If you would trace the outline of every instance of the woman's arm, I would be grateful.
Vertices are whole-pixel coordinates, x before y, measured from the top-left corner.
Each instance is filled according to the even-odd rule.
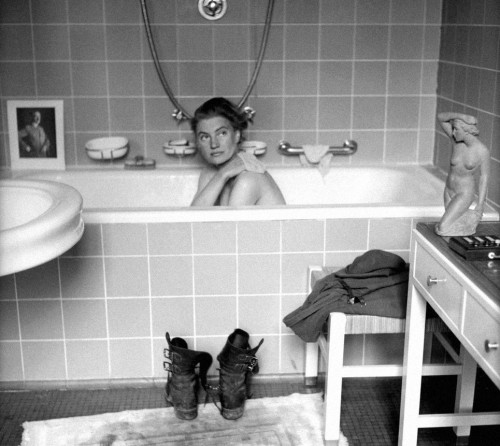
[[[213,169],[201,171],[199,182],[198,190],[190,206],[211,206],[215,205],[228,180],[238,175],[245,170],[245,167],[239,156],[229,161],[228,163],[218,170]]]
[[[438,119],[442,128],[446,134],[450,137],[452,136],[453,128],[451,121],[455,119],[461,120],[467,124],[473,125],[477,125],[477,119],[473,116],[455,112],[442,112],[438,114]]]

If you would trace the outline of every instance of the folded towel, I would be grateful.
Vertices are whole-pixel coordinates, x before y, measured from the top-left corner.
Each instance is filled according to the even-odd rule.
[[[245,165],[245,169],[250,172],[263,173],[265,173],[266,169],[263,163],[258,160],[253,154],[244,152],[239,152],[238,155],[241,159]]]
[[[307,160],[308,161],[313,164],[318,164],[321,160],[327,153],[329,149],[329,145],[303,145],[304,154]]]
[[[328,145],[303,145],[304,154],[301,154],[299,157],[302,165],[307,166],[312,164],[317,165],[322,177],[325,177],[329,171],[330,165],[331,160],[333,156],[331,153],[328,153],[329,147]]]

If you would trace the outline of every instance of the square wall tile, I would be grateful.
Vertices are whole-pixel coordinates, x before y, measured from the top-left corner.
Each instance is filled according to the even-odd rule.
[[[103,258],[97,258],[89,257],[87,258],[60,258],[62,298],[81,297],[104,297]]]
[[[355,59],[381,59],[385,60],[388,56],[388,25],[367,25],[359,26],[359,24],[356,28],[355,43]]]
[[[238,301],[238,321],[237,326],[252,334],[279,334],[281,325],[279,309],[279,296],[239,296]]]
[[[90,379],[107,379],[109,376],[109,365],[107,341],[94,340],[86,340],[84,341],[67,341],[66,346],[68,377],[69,380]]]
[[[141,33],[142,31],[141,24],[133,25],[113,25],[107,24],[106,29],[106,42],[107,60],[141,60]],[[123,7],[121,8],[117,8],[117,10],[121,10],[126,9]]]
[[[14,97],[19,96],[35,96],[35,83],[34,64],[31,62],[2,62],[0,69],[0,74],[2,82],[2,90],[8,91],[10,96]]]
[[[365,95],[376,94],[381,95],[386,94],[387,68],[387,62],[377,62],[379,61],[372,62],[356,61],[354,67],[354,94],[361,95]]]
[[[193,249],[195,254],[222,253],[236,253],[236,223],[230,222],[214,222],[212,223],[193,223]]]
[[[0,340],[19,340],[19,331],[18,318],[17,307],[16,302],[12,301],[0,301]]]
[[[233,62],[214,62],[215,82],[215,88],[214,95],[219,96],[239,96],[243,90],[244,92],[248,84],[249,76],[249,63],[245,61],[242,62],[238,61]]]
[[[147,255],[147,249],[146,224],[102,224],[103,234],[104,255]]]
[[[67,26],[51,25],[33,25],[33,41],[35,53],[35,59],[38,60],[48,61],[53,60],[65,60],[69,59],[69,35]]]
[[[420,62],[412,61],[390,61],[389,64],[388,91],[389,94],[420,94],[420,81],[422,65]]]
[[[370,220],[369,242],[369,249],[398,250],[407,250],[410,248],[411,226],[411,219],[394,219],[374,219]]]
[[[112,98],[109,100],[110,114],[110,129],[113,131],[142,131],[144,127],[143,106],[143,102],[142,98]]]
[[[393,25],[391,29],[390,58],[393,59],[422,59],[423,38],[423,34],[424,27],[420,25],[410,26],[403,26]]]
[[[149,296],[148,264],[147,257],[109,257],[105,258],[106,278],[106,286],[107,296],[112,297]]]
[[[245,253],[279,252],[280,248],[280,221],[249,221],[247,222],[243,221],[238,223],[237,232],[238,230],[238,253]]]
[[[352,74],[353,66],[352,62],[345,62],[337,61],[333,62],[325,61],[320,61],[319,66],[320,72],[319,83],[319,93],[322,95],[351,95],[352,79]]]
[[[9,381],[23,381],[24,379],[22,367],[21,344],[18,342],[0,342],[0,381],[4,382]]]
[[[318,68],[318,64],[309,62],[285,62],[285,95],[316,95],[317,91]]]
[[[150,299],[112,299],[107,301],[109,332],[110,338],[119,337],[146,337],[150,336]]]
[[[105,61],[105,51],[104,28],[102,25],[86,25],[71,25],[70,28],[71,55],[73,60],[85,60],[94,61],[98,60]]]
[[[305,293],[307,289],[307,269],[309,265],[323,265],[323,255],[314,253],[310,254],[305,253],[303,254],[282,254],[282,283],[281,288],[283,293]]]
[[[319,97],[319,129],[351,129],[351,97]],[[332,162],[336,164],[342,161],[337,158]]]
[[[142,64],[135,62],[108,62],[108,66],[109,92],[110,96],[133,96],[141,94],[143,86],[142,69]]]
[[[62,380],[66,379],[66,373],[64,347],[64,341],[43,341],[41,342],[23,342],[22,345],[24,368],[25,374],[24,379],[28,381],[39,381]]]
[[[321,45],[320,52],[320,59],[325,60],[345,59],[350,60],[353,58],[354,44],[354,26],[341,24],[332,26],[330,25],[325,25],[320,28],[320,41]]]
[[[233,60],[250,59],[250,44],[253,42],[250,38],[250,31],[249,26],[245,24],[246,25],[237,25],[217,26],[213,28],[214,51],[213,58],[215,60]],[[220,42],[224,42],[224,45],[216,44]],[[198,45],[190,45],[194,47]]]
[[[107,83],[106,74],[106,66],[101,62],[72,62],[73,95],[78,96],[101,96],[106,95],[107,91],[106,87]]]
[[[19,315],[21,327],[21,333],[22,339],[57,339],[63,337],[61,304],[59,300],[44,300],[42,301],[25,301],[19,302]]]
[[[108,101],[104,98],[75,98],[73,101],[74,105],[75,121],[75,131],[89,132],[106,131],[109,129],[108,109]]]
[[[185,337],[194,335],[194,311],[193,297],[183,297],[181,298],[158,298],[152,299],[152,315],[153,337],[165,337],[165,333],[169,332],[171,337]]]
[[[31,27],[28,25],[13,25],[11,26],[4,26],[0,27],[0,36],[2,44],[0,47],[0,52],[2,59],[14,61],[15,60],[22,60],[33,59],[33,54],[32,39],[20,39],[19,36],[27,36],[31,35]]]
[[[208,62],[181,62],[179,66],[180,94],[183,95],[212,96],[213,92],[214,78],[212,64]]]
[[[59,274],[57,260],[53,260],[39,266],[17,273],[15,277],[17,289],[17,294],[19,299],[31,299],[56,298],[60,297],[59,280]]]
[[[105,303],[104,299],[75,299],[73,300],[63,300],[63,312],[65,332],[65,337],[68,339],[107,338],[106,313]]]
[[[314,60],[318,59],[319,35],[317,26],[311,25],[306,25],[298,24],[300,25],[287,26],[285,29],[285,37],[286,41],[285,50],[285,60]]]
[[[323,251],[324,247],[324,221],[316,220],[290,220],[282,222],[282,238],[283,236],[282,248],[283,252],[292,252]]]
[[[110,340],[110,353],[111,379],[124,378],[136,378],[138,377],[147,378],[152,376],[151,340],[147,339],[128,339],[124,340]]]
[[[240,255],[238,259],[238,290],[239,294],[258,294],[279,293],[280,289],[280,258],[279,254],[270,254],[266,255]]]
[[[235,295],[236,291],[236,256],[226,255],[219,255],[215,256],[196,256],[194,259],[194,268],[195,290],[195,295],[215,295],[226,294]]]
[[[353,127],[356,129],[383,129],[385,124],[384,120],[385,110],[385,98],[381,97],[354,97],[353,108]]]
[[[236,325],[236,296],[210,296],[208,297],[197,297],[195,300],[196,311],[195,322],[197,335],[201,336],[226,335],[231,333]]]
[[[417,163],[417,145],[418,135],[417,131],[410,131],[388,131],[386,137],[386,148],[385,161],[389,163]]]
[[[180,296],[193,294],[193,279],[192,256],[174,256],[172,257],[150,257],[151,283],[151,296]]]
[[[344,219],[340,220],[327,220],[326,225],[326,251],[339,251],[362,250],[367,249],[368,241],[368,219]]]

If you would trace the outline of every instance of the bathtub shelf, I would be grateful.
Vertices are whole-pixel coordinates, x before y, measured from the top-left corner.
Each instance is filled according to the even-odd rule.
[[[163,148],[166,155],[171,156],[183,157],[192,155],[196,153],[196,145],[186,140],[171,140],[164,144]]]

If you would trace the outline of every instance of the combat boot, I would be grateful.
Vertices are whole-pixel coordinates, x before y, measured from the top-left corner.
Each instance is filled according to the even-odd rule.
[[[212,361],[212,356],[206,352],[197,351],[188,349],[187,343],[184,339],[177,337],[171,340],[168,331],[165,336],[168,343],[168,353],[164,355],[170,359],[170,364],[166,363],[167,368],[169,375],[166,387],[165,399],[173,405],[176,417],[183,420],[191,420],[197,417],[198,407],[198,395],[199,383],[206,391],[207,381],[207,373]],[[196,374],[195,368],[199,363],[199,375]]]
[[[249,344],[249,334],[245,331],[237,328],[228,338],[225,345],[217,358],[220,364],[219,375],[219,393],[221,405],[221,413],[223,417],[229,420],[235,420],[239,418],[243,415],[245,401],[248,396],[248,375],[257,373],[259,368],[257,359],[255,355],[264,340],[262,338],[258,346],[252,349]]]

